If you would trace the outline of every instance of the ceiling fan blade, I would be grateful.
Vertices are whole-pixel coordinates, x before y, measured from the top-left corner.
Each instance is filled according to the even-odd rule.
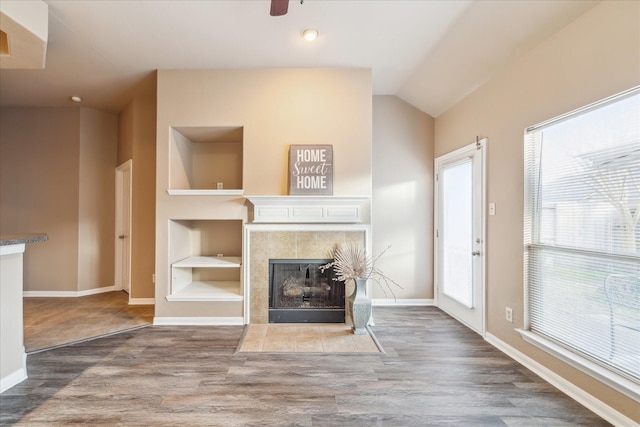
[[[273,16],[281,16],[286,14],[288,10],[288,6],[289,0],[271,0],[270,15]]]

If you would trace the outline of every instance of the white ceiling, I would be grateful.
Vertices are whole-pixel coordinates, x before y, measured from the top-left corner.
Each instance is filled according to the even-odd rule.
[[[118,111],[129,101],[129,91],[154,69],[181,69],[293,67],[359,67],[372,69],[374,94],[396,95],[435,118],[485,82],[498,71],[594,6],[598,1],[576,0],[455,0],[355,0],[290,0],[288,15],[280,17],[269,17],[269,0],[159,0],[153,1],[45,0],[49,7],[49,34],[45,70],[3,69],[0,73],[0,106],[71,106],[70,95],[80,95],[86,107]],[[299,35],[307,27],[317,28],[321,34],[315,42],[306,42]]]

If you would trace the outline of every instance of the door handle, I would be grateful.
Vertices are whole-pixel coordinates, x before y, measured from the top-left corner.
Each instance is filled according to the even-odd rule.
[[[122,234],[124,235],[119,235],[118,237],[119,239],[123,239],[126,238],[126,235]]]
[[[476,250],[471,253],[473,257],[474,256],[478,256],[480,255],[480,251],[478,250]]]

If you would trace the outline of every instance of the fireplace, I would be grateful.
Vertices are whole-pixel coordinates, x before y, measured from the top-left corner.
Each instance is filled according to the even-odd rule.
[[[244,321],[248,324],[270,324],[269,301],[271,297],[269,286],[270,265],[269,260],[314,260],[329,261],[325,258],[331,258],[330,252],[336,245],[351,242],[363,246],[371,253],[370,224],[370,198],[366,196],[246,196],[253,208],[249,210],[248,221],[244,228],[243,264],[244,304]],[[353,284],[350,280],[345,287],[340,285],[340,291],[347,295],[353,292]],[[304,315],[311,316],[311,312]]]
[[[333,268],[328,268],[323,271],[320,267],[332,261],[331,259],[269,259],[269,323],[345,323],[345,289],[344,282],[334,280]]]

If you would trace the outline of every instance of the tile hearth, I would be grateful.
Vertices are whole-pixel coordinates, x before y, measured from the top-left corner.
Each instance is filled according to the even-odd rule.
[[[301,353],[380,353],[381,351],[375,340],[370,334],[362,335],[353,335],[350,325],[342,324],[316,324],[300,323],[298,324],[254,324],[248,325],[243,340],[238,348],[238,352],[278,352]]]

